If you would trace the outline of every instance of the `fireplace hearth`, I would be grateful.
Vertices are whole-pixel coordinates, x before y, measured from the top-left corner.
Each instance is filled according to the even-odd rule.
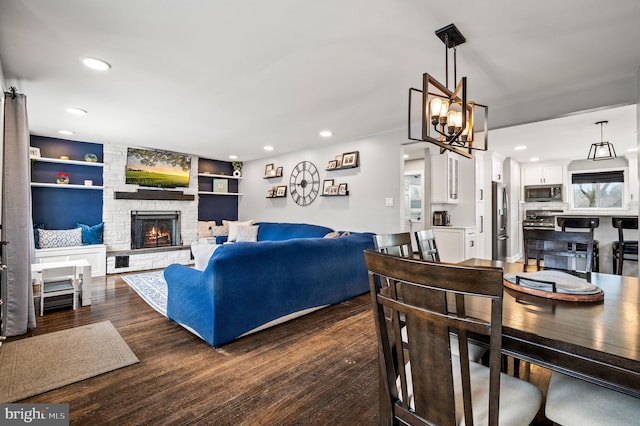
[[[138,249],[164,247],[181,245],[180,228],[180,211],[131,211],[131,249]]]

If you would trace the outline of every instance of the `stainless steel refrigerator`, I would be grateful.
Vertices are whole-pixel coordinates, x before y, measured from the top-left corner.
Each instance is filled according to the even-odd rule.
[[[492,260],[506,260],[507,255],[508,227],[507,229],[508,215],[508,194],[506,185],[498,182],[492,182]]]

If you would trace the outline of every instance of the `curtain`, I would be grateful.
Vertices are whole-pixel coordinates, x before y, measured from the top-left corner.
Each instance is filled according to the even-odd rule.
[[[3,306],[2,335],[13,336],[26,333],[29,328],[35,327],[35,314],[31,281],[31,264],[34,258],[33,226],[31,216],[31,197],[30,182],[29,135],[25,95],[12,92],[5,93],[2,165],[2,227],[1,240],[9,243],[3,247],[2,263],[7,266],[6,271],[2,273],[2,294]]]

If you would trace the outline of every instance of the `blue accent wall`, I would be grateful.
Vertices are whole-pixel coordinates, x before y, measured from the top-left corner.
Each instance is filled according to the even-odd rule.
[[[60,187],[32,187],[32,216],[34,224],[44,224],[46,229],[70,229],[75,227],[76,223],[83,223],[91,226],[102,222],[103,196],[103,191],[98,189],[72,189],[60,184]],[[31,167],[31,181],[55,184],[57,172],[68,173],[70,184],[83,185],[85,180],[92,180],[94,186],[103,186],[103,168],[95,166],[34,161]],[[71,141],[62,139],[44,137],[31,135],[31,147],[40,147],[41,157],[56,159],[63,155],[68,156],[70,160],[83,161],[86,154],[92,153],[98,157],[98,162],[103,162],[103,148],[101,144]]]

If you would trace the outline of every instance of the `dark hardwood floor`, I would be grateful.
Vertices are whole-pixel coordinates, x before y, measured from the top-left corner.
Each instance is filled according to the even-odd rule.
[[[370,307],[370,296],[366,294],[275,327],[245,337],[215,349],[151,308],[116,274],[105,278],[93,278],[92,306],[54,311],[37,318],[39,325],[23,338],[110,319],[139,359],[139,363],[21,401],[31,403],[69,403],[71,424],[165,425],[209,424],[224,425],[378,425],[378,397],[376,363],[376,339]],[[532,367],[531,381],[546,388],[549,371]]]

